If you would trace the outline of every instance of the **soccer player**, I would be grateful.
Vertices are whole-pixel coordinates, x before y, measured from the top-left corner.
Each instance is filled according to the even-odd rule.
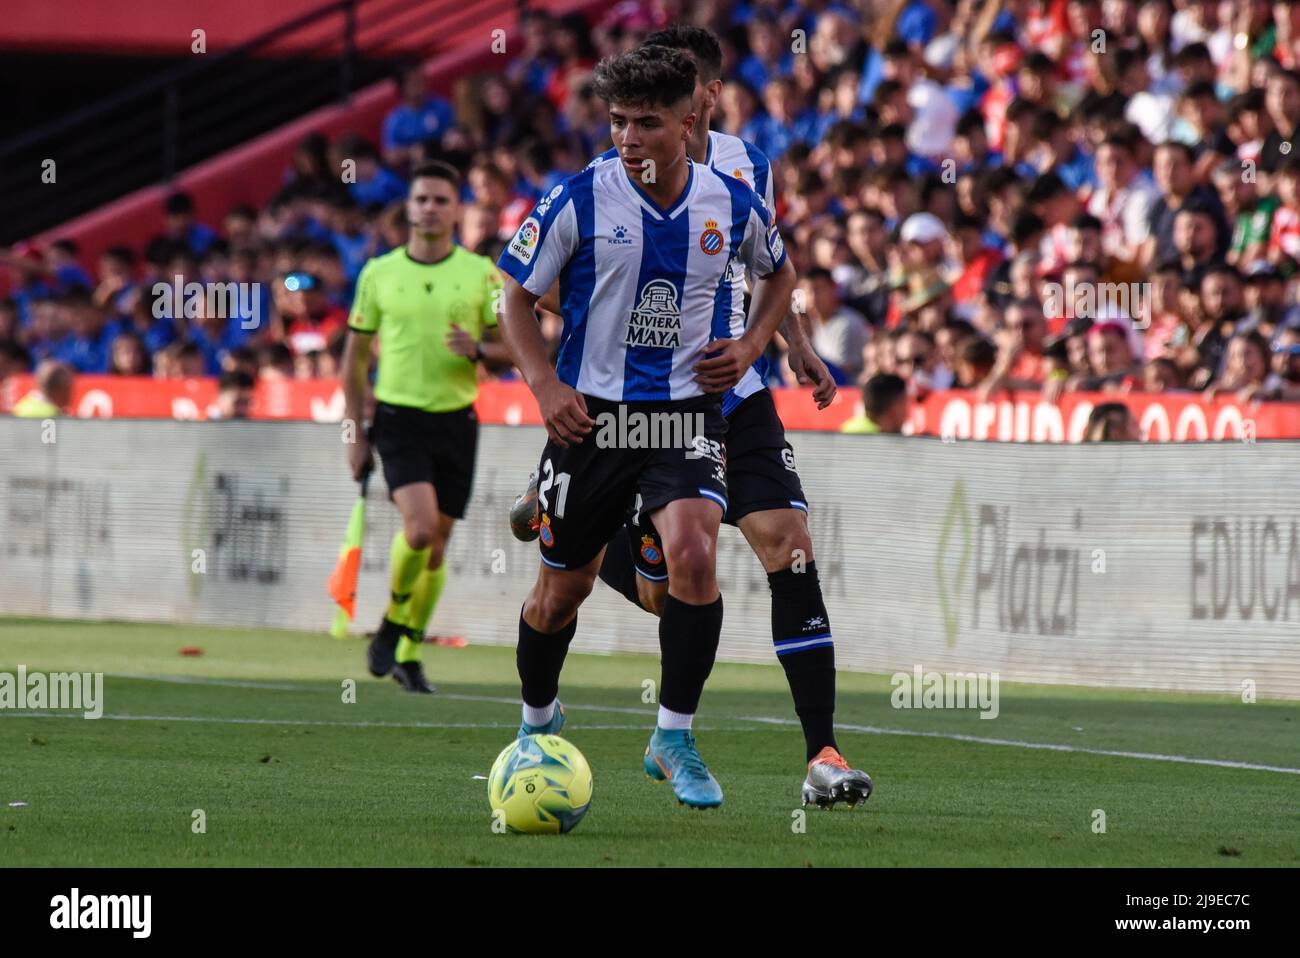
[[[577,624],[577,611],[595,583],[605,546],[626,520],[626,505],[639,496],[640,512],[653,518],[666,551],[670,582],[660,618],[661,675],[659,716],[642,765],[653,778],[668,779],[679,802],[701,808],[722,804],[722,790],[697,751],[690,727],[719,644],[723,608],[715,577],[716,539],[727,502],[721,394],[737,383],[759,355],[784,315],[796,276],[761,198],[739,180],[693,161],[685,152],[697,119],[692,108],[695,65],[680,51],[642,49],[602,61],[592,77],[598,95],[607,101],[619,160],[591,166],[551,191],[524,222],[497,263],[507,274],[503,331],[521,373],[537,400],[549,437],[539,464],[541,569],[521,611],[517,657],[523,700],[521,735],[559,731],[565,718],[557,699],[559,674]],[[659,448],[621,436],[612,444],[591,431],[598,421],[658,422],[663,416],[700,425],[679,448]],[[533,307],[557,279],[563,328],[556,368],[551,368]],[[732,264],[737,258],[756,277],[748,324]]]
[[[360,274],[342,361],[347,420],[362,423],[374,336],[379,340],[378,368],[374,386],[375,412],[370,436],[359,430],[348,452],[352,476],[358,480],[372,465],[371,442],[379,453],[387,486],[403,520],[391,546],[391,596],[381,624],[367,651],[370,672],[379,678],[390,673],[409,692],[433,693],[420,664],[420,642],[446,581],[445,552],[455,521],[463,517],[471,491],[478,431],[473,405],[477,395],[477,362],[507,367],[511,357],[495,333],[502,280],[491,260],[465,250],[453,240],[460,209],[461,175],[446,163],[430,162],[414,170],[406,203],[408,244],[367,262]]]
[[[782,423],[766,385],[767,361],[761,357],[722,401],[727,424],[727,522],[739,528],[766,571],[772,596],[773,645],[787,677],[805,738],[807,771],[802,790],[802,801],[828,807],[838,802],[861,805],[874,787],[868,774],[850,767],[839,751],[834,734],[835,674],[833,640],[816,568],[806,514],[808,507]],[[677,25],[648,36],[642,46],[675,49],[690,57],[698,69],[692,108],[699,116],[687,149],[693,160],[744,180],[759,194],[774,217],[775,201],[771,165],[753,143],[707,128],[722,91],[722,52],[716,37],[706,29]],[[638,606],[660,616],[672,578],[664,566],[664,544],[643,510],[639,520],[620,529],[606,551],[599,577]],[[814,397],[823,409],[835,396],[834,380],[811,346],[801,316],[784,323],[791,369],[801,381],[815,384]],[[536,476],[512,512],[512,525],[520,539],[536,538]],[[593,165],[618,160],[618,145],[595,159]],[[740,296],[740,267],[734,266],[732,293]]]

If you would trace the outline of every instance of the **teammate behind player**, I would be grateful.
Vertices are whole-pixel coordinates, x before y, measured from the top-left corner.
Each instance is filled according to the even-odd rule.
[[[699,808],[720,805],[723,792],[697,752],[690,725],[717,653],[723,606],[715,578],[716,538],[726,503],[724,432],[720,395],[738,382],[763,349],[785,312],[795,277],[763,202],[747,185],[690,160],[685,149],[697,119],[690,106],[696,81],[694,63],[678,51],[637,51],[602,61],[592,78],[598,94],[607,101],[619,160],[591,166],[552,191],[525,221],[498,261],[507,278],[502,331],[542,413],[549,437],[540,461],[541,567],[521,612],[517,656],[523,699],[522,734],[558,731],[565,718],[557,700],[559,674],[577,623],[577,611],[593,587],[605,545],[626,519],[626,506],[639,494],[642,512],[653,517],[666,551],[671,581],[660,618],[661,676],[659,717],[642,765],[652,777],[669,780],[679,801]],[[626,439],[609,445],[591,430],[604,413],[622,422],[665,414],[704,424],[678,448],[645,448]],[[533,306],[558,278],[563,329],[556,368],[550,366]],[[733,257],[757,277],[748,325],[734,287]]]
[[[761,359],[723,399],[723,412],[728,422],[727,449],[728,523],[738,526],[766,571],[772,597],[771,618],[774,648],[786,675],[805,738],[807,773],[802,789],[803,801],[827,807],[841,801],[856,806],[869,798],[873,785],[867,773],[851,768],[840,753],[834,736],[835,676],[833,639],[816,567],[806,513],[808,507],[781,420],[766,384],[767,363]],[[768,160],[754,144],[707,128],[722,91],[722,53],[718,41],[707,29],[677,24],[647,37],[641,49],[668,48],[688,55],[699,69],[692,105],[699,117],[686,150],[693,160],[746,180],[759,194],[775,217],[773,178]],[[599,577],[634,603],[658,616],[672,584],[663,566],[664,548],[652,525],[643,519],[620,529],[606,550]],[[806,315],[793,318],[782,326],[789,346],[789,364],[800,381],[815,384],[814,397],[823,409],[836,394],[833,379],[810,345],[803,325]],[[532,484],[512,512],[512,526],[520,538],[534,539],[535,489]],[[593,163],[610,162],[619,152],[611,149]],[[732,289],[740,296],[740,278]]]
[[[379,339],[378,370],[374,386],[375,410],[370,439],[360,429],[349,449],[349,465],[355,479],[372,466],[371,438],[379,453],[387,486],[403,520],[391,546],[391,596],[381,624],[368,649],[368,666],[375,677],[390,674],[408,691],[432,693],[420,663],[420,642],[446,581],[445,552],[455,521],[463,517],[472,486],[478,427],[473,405],[477,395],[477,361],[506,367],[511,361],[505,346],[495,341],[501,277],[491,261],[456,245],[453,232],[459,219],[461,175],[446,163],[430,162],[414,170],[406,204],[408,244],[367,262],[360,275],[342,362],[347,420],[362,423],[374,335]]]

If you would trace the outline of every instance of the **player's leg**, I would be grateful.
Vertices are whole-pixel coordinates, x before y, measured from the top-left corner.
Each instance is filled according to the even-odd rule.
[[[521,611],[516,658],[523,701],[521,735],[558,731],[565,719],[558,701],[558,680],[569,645],[576,632],[578,609],[593,588],[605,545],[624,521],[626,504],[631,500],[643,455],[617,449],[600,449],[593,440],[565,448],[548,441],[539,462],[537,491],[541,569]],[[594,417],[612,404],[587,396],[588,412]]]
[[[416,583],[428,560],[428,552],[436,535],[438,520],[438,503],[434,488],[434,473],[431,448],[427,438],[429,414],[417,409],[377,403],[371,433],[373,445],[379,457],[389,494],[402,517],[402,527],[395,533],[390,550],[390,599],[378,630],[370,643],[367,653],[369,670],[377,677],[389,674],[393,668],[398,641],[405,635],[406,623]]]
[[[722,514],[717,503],[706,498],[677,499],[656,512],[655,519],[665,546],[670,585],[660,618],[661,676],[657,725],[646,751],[644,767],[652,777],[671,780],[678,801],[696,807],[713,807],[722,803],[722,790],[698,754],[691,728],[705,684],[715,660],[722,625],[723,605],[715,578],[716,542]]]
[[[727,428],[716,400],[705,400],[679,411],[699,418],[697,426],[684,434],[693,436],[692,449],[661,449],[639,479],[643,515],[650,517],[659,535],[668,576],[668,589],[660,617],[661,676],[658,719],[642,765],[652,778],[668,779],[679,802],[696,807],[713,807],[722,803],[722,790],[698,753],[691,725],[716,656],[724,607],[716,582],[717,535],[726,506],[726,456],[723,440]]]
[[[599,573],[602,581],[636,605],[657,616],[662,614],[663,605],[668,593],[668,576],[662,541],[648,516],[641,515],[639,501],[630,521],[619,529],[607,546]]]
[[[516,662],[521,684],[522,720],[519,734],[558,733],[564,723],[564,713],[558,699],[558,683],[569,645],[576,633],[577,611],[594,586],[600,559],[599,555],[578,569],[557,569],[543,562],[536,580],[526,599],[520,615]]]
[[[396,649],[393,676],[408,691],[430,694],[436,690],[425,678],[421,663],[422,641],[447,579],[446,550],[456,520],[439,511],[437,533],[429,549],[428,561],[415,584],[406,621],[406,634],[400,638]]]
[[[424,677],[420,659],[421,643],[447,580],[446,551],[455,523],[465,515],[472,490],[478,435],[478,422],[471,406],[460,410],[434,414],[428,420],[428,437],[433,470],[435,499],[438,511],[435,535],[430,545],[428,560],[416,584],[406,622],[407,634],[398,643],[394,678],[410,692],[432,692],[433,688]]]
[[[870,795],[871,782],[866,773],[850,768],[840,753],[834,737],[835,671],[832,632],[821,589],[806,512],[808,508],[790,448],[770,394],[764,390],[745,399],[729,416],[728,451],[729,522],[738,525],[766,572],[772,597],[771,623],[774,646],[788,681],[805,739],[808,774],[804,786],[805,800],[827,805],[843,800],[858,805]]]
[[[402,527],[395,533],[390,549],[390,599],[379,630],[370,644],[368,655],[370,671],[377,676],[389,674],[394,667],[398,642],[405,637],[417,584],[428,563],[430,552],[437,535],[439,513],[433,485],[429,482],[413,482],[392,490],[392,498],[402,517]]]

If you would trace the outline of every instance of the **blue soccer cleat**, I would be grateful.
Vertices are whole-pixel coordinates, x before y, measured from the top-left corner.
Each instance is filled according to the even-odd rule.
[[[546,724],[534,726],[522,721],[520,728],[517,734],[517,738],[522,739],[534,734],[544,734],[557,735],[565,723],[565,711],[562,705],[556,701],[551,720]]]
[[[721,787],[705,765],[697,750],[694,737],[689,730],[667,730],[657,727],[646,749],[643,766],[649,777],[660,781],[668,780],[679,803],[696,808],[710,808],[720,806],[723,800]]]

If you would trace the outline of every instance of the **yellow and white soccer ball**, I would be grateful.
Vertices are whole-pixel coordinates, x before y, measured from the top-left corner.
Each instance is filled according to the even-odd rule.
[[[573,829],[587,812],[592,798],[593,784],[592,773],[583,754],[568,741],[556,735],[536,734],[512,741],[496,758],[489,775],[489,801],[494,813],[501,812],[507,829],[519,833],[564,833]]]

